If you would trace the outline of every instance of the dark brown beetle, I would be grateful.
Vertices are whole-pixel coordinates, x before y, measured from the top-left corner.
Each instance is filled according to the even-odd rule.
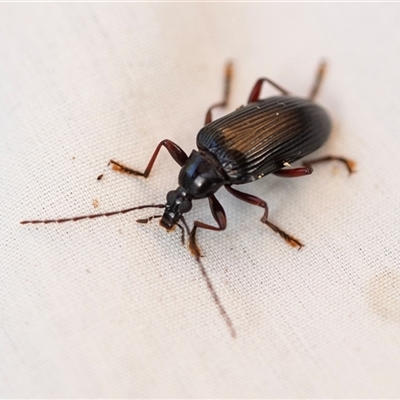
[[[227,224],[225,212],[214,194],[222,185],[233,195],[241,200],[263,208],[264,214],[261,220],[281,236],[291,245],[299,248],[303,246],[301,242],[269,221],[267,202],[257,197],[234,189],[231,185],[240,185],[254,181],[272,173],[282,177],[298,177],[311,174],[313,170],[311,165],[323,161],[337,160],[345,164],[351,174],[355,163],[342,157],[329,156],[302,163],[304,167],[290,168],[290,164],[318,149],[327,139],[331,130],[331,122],[326,112],[313,101],[319,89],[325,69],[325,63],[321,63],[315,81],[308,99],[291,96],[287,91],[267,78],[259,78],[250,95],[248,104],[212,123],[212,112],[214,108],[227,106],[232,72],[232,64],[226,66],[224,96],[223,101],[210,107],[205,117],[205,125],[197,135],[197,150],[193,150],[189,157],[178,145],[167,139],[160,142],[143,173],[127,167],[113,160],[109,164],[116,171],[148,178],[160,149],[164,146],[176,162],[182,167],[178,179],[179,187],[175,190],[168,192],[165,204],[143,205],[119,211],[59,219],[22,221],[21,224],[34,223],[58,223],[125,213],[146,208],[164,208],[164,215],[156,215],[136,222],[146,223],[155,218],[161,218],[160,223],[167,231],[178,225],[182,232],[182,241],[184,244],[184,230],[189,233],[189,248],[199,264],[201,271],[220,313],[230,330],[232,337],[236,336],[234,327],[219,299],[200,259],[200,251],[196,243],[195,236],[197,228],[201,228],[218,231],[225,229]],[[190,231],[183,215],[191,210],[193,200],[207,198],[217,227],[196,220]],[[280,96],[271,97],[263,100],[259,99],[262,86],[265,81],[281,92]],[[103,173],[96,179],[101,180]],[[181,220],[184,227],[179,224]]]
[[[190,233],[189,248],[198,259],[200,253],[195,240],[196,229],[225,230],[227,223],[226,216],[223,208],[213,194],[223,185],[233,195],[243,201],[264,208],[264,215],[260,220],[278,233],[292,246],[302,247],[302,243],[268,220],[268,207],[265,201],[252,195],[236,190],[231,186],[252,182],[271,173],[283,177],[297,177],[311,174],[313,170],[311,164],[331,160],[337,160],[345,163],[350,173],[353,172],[353,163],[349,160],[339,157],[330,156],[313,160],[303,163],[304,167],[294,168],[287,168],[292,163],[318,149],[327,139],[331,131],[331,122],[326,111],[313,102],[319,88],[325,68],[325,63],[321,63],[314,85],[308,99],[291,96],[287,91],[267,78],[262,78],[257,81],[250,95],[248,104],[213,122],[211,112],[214,108],[227,106],[228,101],[232,66],[228,64],[225,75],[225,88],[223,101],[210,107],[206,115],[205,125],[197,135],[197,150],[193,150],[189,157],[178,145],[168,140],[163,140],[157,147],[144,173],[133,170],[111,160],[112,169],[131,174],[148,177],[161,147],[165,146],[173,158],[182,167],[178,179],[179,186],[176,190],[168,192],[165,210],[160,222],[168,231],[182,220],[186,225],[183,215],[192,209],[192,200],[208,198],[212,214],[218,226],[213,226],[196,220]],[[259,100],[261,88],[264,82],[268,82],[282,93],[282,95]]]
[[[116,171],[139,176],[148,177],[160,150],[163,145],[176,162],[182,167],[178,179],[178,189],[168,192],[165,204],[145,205],[120,211],[63,219],[22,221],[21,223],[45,223],[74,221],[86,218],[93,218],[118,214],[145,208],[164,208],[164,215],[157,215],[136,221],[144,224],[154,218],[161,218],[160,225],[169,230],[178,225],[182,231],[182,242],[184,229],[178,223],[182,221],[189,235],[189,248],[198,260],[201,253],[196,243],[195,236],[197,228],[201,228],[218,231],[225,229],[227,224],[225,212],[214,194],[222,185],[233,195],[241,200],[263,208],[265,215],[260,219],[294,247],[303,247],[302,243],[268,220],[268,203],[257,197],[234,189],[231,185],[239,185],[254,181],[272,173],[282,177],[298,177],[311,174],[313,170],[311,165],[319,162],[337,160],[345,164],[350,174],[355,163],[342,157],[329,156],[304,162],[303,167],[289,168],[290,164],[318,149],[327,139],[331,131],[330,118],[323,108],[314,103],[314,99],[319,89],[325,69],[325,63],[320,64],[309,98],[294,97],[287,91],[266,77],[258,79],[249,97],[248,104],[219,119],[212,121],[212,110],[218,107],[227,107],[232,73],[232,64],[226,66],[224,96],[223,101],[210,107],[205,117],[205,125],[197,135],[197,150],[193,150],[189,157],[178,145],[168,139],[161,141],[155,150],[144,172],[140,172],[127,167],[111,159],[109,164]],[[192,209],[192,200],[208,198],[212,214],[218,226],[214,226],[195,220],[193,228],[189,230],[183,215]],[[281,95],[260,100],[260,91],[265,81],[281,92]]]

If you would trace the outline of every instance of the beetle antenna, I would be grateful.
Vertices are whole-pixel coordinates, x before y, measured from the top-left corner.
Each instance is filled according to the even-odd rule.
[[[224,320],[229,330],[232,337],[232,338],[236,338],[236,332],[232,322],[227,312],[223,306],[215,290],[204,266],[199,257],[196,257],[196,260],[200,268],[202,274],[206,282],[208,288],[213,298],[214,302],[217,306],[218,310],[220,314]]]
[[[130,208],[117,211],[103,213],[87,215],[80,216],[68,218],[53,219],[41,220],[29,220],[21,221],[20,224],[37,224],[41,223],[45,224],[52,223],[60,223],[72,221],[78,221],[84,219],[92,219],[100,217],[106,217],[119,214],[124,214],[133,211],[148,208],[164,208],[166,204],[156,204],[152,205],[143,205]]]
[[[161,215],[153,215],[155,216],[146,217],[148,218],[138,219],[136,221],[137,223],[146,224],[152,220],[155,219],[160,218],[163,216]]]

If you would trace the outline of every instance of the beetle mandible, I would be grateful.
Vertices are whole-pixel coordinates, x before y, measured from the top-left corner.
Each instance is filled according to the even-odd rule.
[[[160,218],[160,224],[168,231],[177,226],[182,229],[182,239],[184,243],[184,228],[178,223],[182,221],[189,236],[189,249],[198,260],[201,254],[196,242],[196,232],[198,228],[219,231],[226,229],[227,221],[225,211],[214,195],[223,186],[234,196],[241,200],[264,209],[262,221],[292,246],[301,248],[303,244],[297,239],[287,233],[269,220],[267,203],[258,197],[239,191],[231,186],[244,184],[257,180],[271,173],[281,177],[300,177],[313,173],[312,164],[334,160],[344,163],[350,173],[354,172],[354,163],[346,158],[335,156],[328,156],[304,162],[302,167],[291,168],[290,164],[308,155],[323,145],[331,133],[331,121],[326,111],[313,101],[319,90],[327,64],[323,61],[319,66],[316,77],[308,98],[295,97],[279,85],[267,78],[258,79],[251,92],[247,104],[212,122],[212,111],[216,108],[227,107],[230,90],[232,73],[232,64],[228,63],[225,69],[225,79],[223,100],[211,106],[206,113],[205,125],[197,135],[197,150],[193,150],[189,156],[175,143],[167,139],[160,142],[156,148],[144,172],[137,171],[111,159],[109,163],[113,170],[146,178],[149,176],[161,147],[165,147],[173,158],[181,167],[177,189],[167,192],[166,204],[145,205],[119,211],[63,219],[24,221],[20,223],[44,223],[73,221],[128,212],[144,208],[164,208],[164,213],[136,221],[144,224],[155,218]],[[195,221],[192,229],[189,228],[183,215],[192,209],[192,200],[208,198],[211,211],[217,226]],[[268,83],[280,92],[279,96],[260,99],[261,90],[264,83]]]

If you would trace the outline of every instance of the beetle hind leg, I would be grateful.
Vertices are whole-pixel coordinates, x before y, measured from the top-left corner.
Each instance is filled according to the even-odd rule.
[[[255,84],[252,90],[248,100],[248,104],[259,101],[260,100],[261,90],[264,82],[266,82],[282,93],[282,95],[289,95],[289,92],[285,89],[268,78],[259,78]]]
[[[206,114],[205,121],[205,125],[206,125],[212,122],[212,110],[216,108],[220,108],[225,107],[228,105],[230,94],[231,84],[233,73],[233,63],[229,61],[226,65],[225,69],[224,80],[224,86],[223,99],[222,101],[212,105],[208,110]]]
[[[268,220],[268,207],[267,203],[263,200],[255,196],[234,189],[229,185],[225,185],[225,188],[234,196],[241,200],[253,205],[259,206],[265,210],[261,221],[271,228],[275,232],[279,234],[285,241],[293,247],[298,247],[299,249],[304,246],[299,240],[294,237],[290,235],[274,224]]]
[[[310,92],[309,99],[313,101],[317,95],[320,89],[322,81],[326,72],[327,66],[326,60],[322,60],[319,65],[318,68],[317,72],[312,88]]]

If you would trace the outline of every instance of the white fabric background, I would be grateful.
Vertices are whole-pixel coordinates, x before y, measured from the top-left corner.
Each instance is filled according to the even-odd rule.
[[[399,4],[221,4],[211,3],[173,4],[42,4],[0,4],[0,185],[1,189],[0,356],[0,397],[400,397],[400,208],[399,155],[400,145]],[[217,196],[225,208],[229,222],[226,232],[200,232],[198,236],[208,273],[237,330],[237,340],[231,339],[194,260],[181,245],[178,232],[168,234],[156,223],[143,226],[133,222],[140,216],[151,215],[152,211],[61,225],[19,226],[19,220],[72,216],[164,201],[166,192],[176,187],[179,167],[163,150],[148,181],[118,174],[105,168],[110,157],[143,170],[159,140],[170,138],[190,153],[208,106],[221,98],[223,65],[232,58],[236,69],[230,110],[245,102],[256,79],[266,75],[298,95],[308,94],[318,62],[324,56],[330,64],[318,101],[331,113],[336,127],[329,141],[316,155],[341,154],[357,160],[358,173],[350,177],[341,165],[319,165],[312,176],[295,180],[268,177],[242,188],[269,201],[271,219],[307,244],[300,252],[292,249],[259,221],[263,210],[238,201],[222,189]],[[212,221],[206,200],[195,205],[188,220]],[[276,92],[266,87],[265,96]],[[95,180],[104,171],[103,181]]]

